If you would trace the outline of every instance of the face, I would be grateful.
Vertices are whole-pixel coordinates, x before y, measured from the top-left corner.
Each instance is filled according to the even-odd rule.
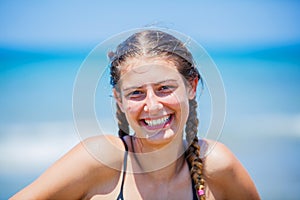
[[[129,124],[135,132],[136,137],[142,138],[152,143],[169,143],[178,133],[182,136],[184,126],[188,117],[189,109],[188,100],[194,98],[195,92],[195,86],[193,87],[185,81],[172,62],[168,62],[162,59],[142,59],[138,60],[133,60],[125,66],[121,66],[121,78],[118,85],[119,91],[114,94],[121,109],[125,114]]]

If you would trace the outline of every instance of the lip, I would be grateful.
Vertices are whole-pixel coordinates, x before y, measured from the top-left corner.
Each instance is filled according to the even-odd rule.
[[[142,119],[140,120],[140,124],[148,130],[158,130],[166,128],[170,125],[174,118],[174,114],[169,114],[162,117],[152,118],[148,118]]]

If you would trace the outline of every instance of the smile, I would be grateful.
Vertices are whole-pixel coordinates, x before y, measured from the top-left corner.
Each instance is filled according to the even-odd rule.
[[[149,126],[153,126],[165,124],[168,120],[170,117],[171,116],[166,116],[158,119],[150,120],[145,119],[145,123]]]
[[[151,129],[163,128],[167,126],[171,120],[172,119],[172,115],[168,115],[160,118],[154,119],[146,119],[142,120],[144,124],[145,125]]]

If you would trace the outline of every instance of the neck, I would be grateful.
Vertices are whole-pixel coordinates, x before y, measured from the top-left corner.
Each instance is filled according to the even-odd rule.
[[[149,145],[145,139],[137,138],[132,138],[132,149],[134,158],[136,165],[135,170],[148,176],[152,179],[161,182],[167,182],[174,178],[175,175],[179,174],[179,172],[185,164],[184,147],[182,137],[175,137],[174,140],[167,144],[163,145]]]
[[[185,159],[184,155],[181,155],[179,158],[169,165],[165,167],[155,171],[145,173],[145,175],[146,175],[155,182],[160,183],[168,183],[175,179],[178,174],[180,174],[180,172],[183,168],[185,163]]]

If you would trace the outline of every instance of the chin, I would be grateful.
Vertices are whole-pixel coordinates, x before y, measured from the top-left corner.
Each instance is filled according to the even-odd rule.
[[[173,141],[176,137],[176,132],[171,129],[167,129],[169,130],[161,130],[157,132],[149,133],[150,132],[145,133],[145,139],[150,143],[158,145],[165,145]]]

